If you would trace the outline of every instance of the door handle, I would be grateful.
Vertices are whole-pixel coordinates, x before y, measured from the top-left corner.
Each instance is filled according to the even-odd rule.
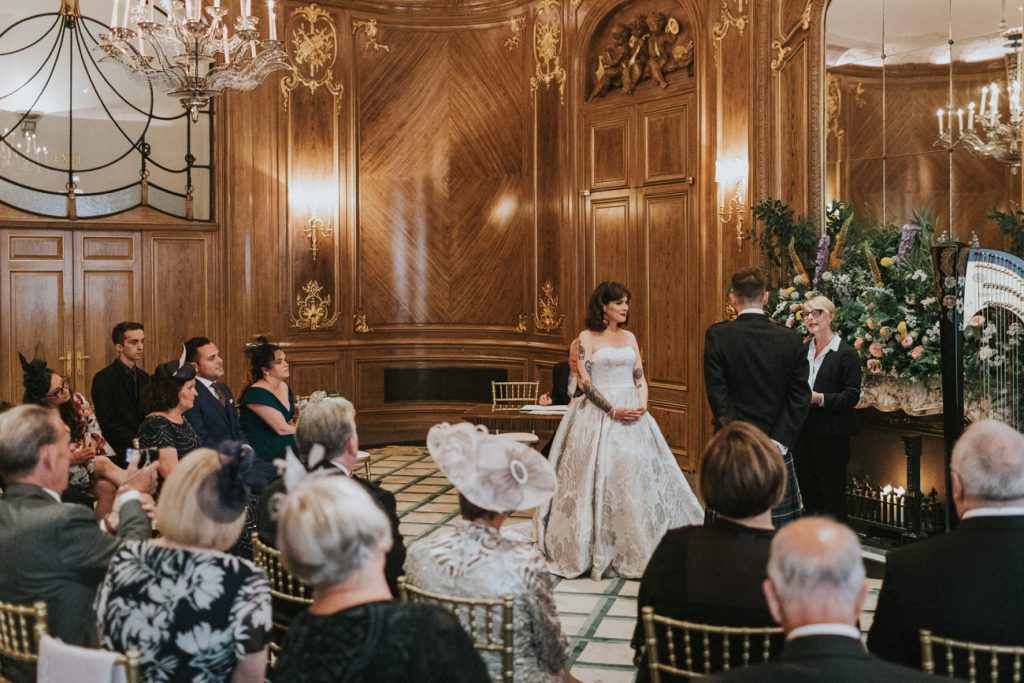
[[[91,359],[89,355],[82,354],[79,350],[76,354],[76,374],[83,378],[84,378],[84,374],[85,368],[83,361]]]
[[[683,182],[684,182],[690,185],[694,185],[695,181],[695,177],[691,176],[690,176],[683,178]]]
[[[72,370],[71,364],[73,360],[73,357],[70,351],[66,351],[64,355],[58,357],[58,361],[64,362],[64,377],[70,377]]]

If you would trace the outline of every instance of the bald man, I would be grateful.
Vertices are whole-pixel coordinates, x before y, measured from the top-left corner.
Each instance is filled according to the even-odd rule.
[[[865,573],[858,539],[849,528],[827,518],[813,517],[793,522],[777,532],[772,542],[768,565],[768,578],[764,581],[763,588],[769,609],[786,634],[786,643],[777,657],[770,662],[710,677],[709,681],[794,682],[827,681],[831,683],[863,683],[873,681],[924,682],[933,680],[921,672],[888,663],[869,655],[861,643],[857,624],[866,594]]]
[[[920,667],[919,629],[929,629],[937,636],[983,643],[1014,645],[1024,644],[1024,435],[996,420],[982,420],[968,427],[957,443],[952,454],[952,493],[960,523],[952,532],[892,552],[887,556],[885,577],[867,644],[872,653],[891,661]],[[988,680],[988,657],[978,659],[979,680]]]

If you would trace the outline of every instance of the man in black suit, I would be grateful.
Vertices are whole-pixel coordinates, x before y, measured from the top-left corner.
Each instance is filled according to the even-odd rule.
[[[295,437],[302,461],[311,469],[323,468],[331,474],[350,477],[364,487],[387,515],[391,525],[393,544],[386,556],[385,577],[393,595],[398,597],[397,578],[402,575],[406,552],[399,525],[395,495],[377,484],[354,475],[358,454],[358,439],[354,419],[354,408],[350,402],[340,397],[328,397],[317,401],[312,401],[302,410],[296,428]],[[287,494],[283,478],[278,478],[269,484],[262,492],[257,513],[257,529],[260,540],[269,546],[276,547],[277,516]],[[314,447],[319,445],[324,449],[322,460],[311,465],[309,459]]]
[[[247,442],[239,423],[239,419],[232,393],[227,385],[220,381],[224,375],[224,365],[217,346],[206,337],[194,337],[185,342],[186,361],[192,363],[197,373],[197,394],[193,407],[184,415],[201,439],[204,446],[215,449],[226,440]]]
[[[855,534],[843,525],[824,517],[812,517],[797,521],[780,530],[772,541],[768,565],[768,576],[763,585],[769,609],[785,633],[786,642],[781,652],[770,662],[735,670],[707,678],[712,682],[740,683],[750,681],[865,683],[870,682],[925,682],[933,679],[921,672],[887,663],[868,654],[861,643],[857,625],[866,594],[865,574],[860,545]]]
[[[149,375],[137,365],[143,354],[145,336],[143,324],[136,322],[125,321],[117,324],[112,330],[111,337],[117,355],[111,364],[101,370],[93,377],[91,393],[95,413],[104,437],[114,450],[122,467],[125,451],[131,444],[144,417],[140,410],[139,399],[142,390],[150,381]]]
[[[712,325],[706,332],[704,352],[705,387],[717,430],[732,420],[744,420],[757,426],[775,442],[783,454],[787,470],[786,493],[780,505],[773,509],[773,522],[777,528],[801,516],[801,504],[791,450],[795,445],[808,410],[811,390],[808,384],[809,367],[804,347],[799,334],[768,319],[763,309],[767,301],[764,278],[756,268],[738,271],[732,278],[729,300],[738,314],[736,319]]]
[[[132,478],[119,490],[112,515],[103,521],[103,527],[117,531],[110,534],[98,525],[92,511],[80,505],[61,503],[59,494],[67,487],[70,452],[70,431],[56,412],[34,405],[24,405],[0,414],[0,473],[7,485],[0,500],[0,600],[22,604],[42,600],[48,604],[48,633],[70,644],[96,647],[97,643],[96,619],[93,608],[96,590],[116,549],[125,540],[148,540],[152,534],[147,511],[153,511],[153,502],[149,494],[155,483],[155,469],[147,468]],[[4,661],[3,674],[14,680],[36,680],[30,666]]]
[[[881,658],[920,667],[919,629],[930,629],[936,636],[991,644],[1024,645],[1024,436],[1007,425],[991,420],[981,420],[966,430],[955,446],[951,462],[953,499],[961,522],[952,532],[890,552],[886,559],[885,575],[868,641],[868,648]],[[988,657],[978,657],[979,680],[988,680]]]

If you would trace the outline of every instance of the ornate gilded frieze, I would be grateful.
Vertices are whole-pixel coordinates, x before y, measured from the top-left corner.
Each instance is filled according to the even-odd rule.
[[[553,81],[558,82],[560,103],[564,103],[564,89],[567,73],[561,65],[559,56],[562,32],[559,8],[560,0],[537,0],[534,27],[534,50],[536,62],[535,74],[530,81],[531,97],[535,98],[536,92],[542,82],[548,89]]]
[[[372,332],[372,328],[368,325],[366,313],[361,312],[353,315],[354,325],[354,329],[356,333],[364,334]]]
[[[297,316],[288,315],[291,327],[298,329],[307,329],[312,331],[332,328],[338,320],[339,313],[330,314],[331,296],[323,294],[324,288],[315,280],[310,280],[296,296]]]
[[[520,313],[518,317],[516,329],[516,333],[521,334],[526,334],[528,331],[528,317],[526,313]]]
[[[772,41],[771,48],[775,55],[770,64],[773,76],[779,72],[791,57],[793,48],[792,43],[801,32],[806,32],[810,25],[810,18],[813,0],[808,0],[802,13],[800,21],[791,28],[785,35],[781,35]]]
[[[608,33],[609,41],[600,52],[594,74],[594,85],[587,100],[591,102],[603,96],[612,88],[621,88],[624,93],[630,94],[641,81],[649,79],[663,88],[668,86],[667,78],[670,73],[685,70],[692,78],[694,59],[694,40],[682,41],[682,27],[678,19],[658,11],[643,15],[637,15],[628,22],[612,26]]]
[[[742,36],[748,22],[748,18],[744,13],[746,0],[736,0],[736,15],[730,9],[726,0],[721,0],[721,8],[719,19],[712,25],[712,35],[714,47],[714,58],[716,66],[720,64],[720,57],[721,43],[732,28],[736,28],[737,32]]]
[[[376,19],[362,21],[363,20],[352,21],[354,35],[361,29],[365,35],[364,51],[374,50],[375,52],[384,51],[389,53],[390,49],[389,45],[378,42],[379,30]]]
[[[504,44],[507,50],[511,51],[520,46],[522,32],[525,21],[522,17],[511,17],[509,20],[509,27],[511,34]]]
[[[331,14],[314,4],[296,9],[291,15],[286,32],[287,49],[296,68],[281,80],[280,85],[284,100],[284,108],[288,108],[291,91],[301,85],[307,87],[312,95],[322,86],[334,96],[336,111],[340,112],[344,86],[334,79],[333,68],[336,61],[338,47],[337,34]]]
[[[535,324],[538,330],[545,332],[552,332],[560,329],[564,316],[559,313],[559,298],[554,295],[554,285],[549,281],[545,281],[541,288],[541,295],[538,300],[538,312],[535,316]]]

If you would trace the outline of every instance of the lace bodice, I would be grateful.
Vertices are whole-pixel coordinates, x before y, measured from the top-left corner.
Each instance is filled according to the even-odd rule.
[[[632,375],[635,358],[635,351],[629,346],[623,347],[604,347],[597,350],[593,356],[589,370],[592,383],[600,391],[629,388],[634,387]]]

